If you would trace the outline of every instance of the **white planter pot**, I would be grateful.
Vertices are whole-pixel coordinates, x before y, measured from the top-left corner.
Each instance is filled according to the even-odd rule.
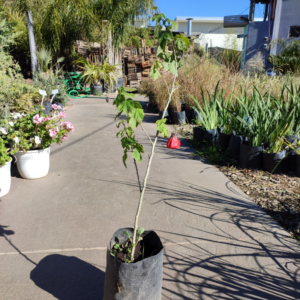
[[[5,195],[9,192],[11,185],[11,161],[13,160],[11,160],[4,165],[5,166],[0,166],[0,197],[6,196]]]
[[[43,177],[47,175],[49,171],[50,163],[50,147],[48,147],[48,148],[40,150],[31,150],[25,153],[21,151],[15,154],[17,161],[16,160],[18,170],[21,176],[26,179],[35,179]]]

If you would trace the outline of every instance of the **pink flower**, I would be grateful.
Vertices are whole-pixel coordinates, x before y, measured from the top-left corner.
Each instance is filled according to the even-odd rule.
[[[49,132],[50,137],[53,138],[55,137],[57,133],[54,129],[50,129]]]
[[[66,116],[64,112],[60,112],[60,117],[62,118],[66,118]]]
[[[68,139],[68,135],[64,135],[62,138],[62,140],[67,140]]]
[[[45,117],[44,119],[43,117],[43,122],[54,119],[50,117]]]
[[[39,125],[43,123],[44,118],[39,116],[39,114],[38,114],[34,116],[33,117],[33,122]]]
[[[70,122],[64,122],[60,124],[62,125],[61,126],[69,132],[71,131],[74,132],[74,127],[72,123]]]
[[[54,104],[52,104],[52,108],[55,110],[57,110],[61,109],[61,106]]]

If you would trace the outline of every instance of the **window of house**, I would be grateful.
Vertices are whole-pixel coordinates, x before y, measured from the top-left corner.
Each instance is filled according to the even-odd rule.
[[[290,29],[289,37],[292,38],[299,38],[300,36],[300,26],[291,26]]]

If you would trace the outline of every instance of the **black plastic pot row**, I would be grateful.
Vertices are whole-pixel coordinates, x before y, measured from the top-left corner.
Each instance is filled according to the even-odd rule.
[[[219,147],[223,151],[227,151],[229,157],[237,160],[239,157],[239,165],[241,168],[258,169],[263,169],[269,172],[280,173],[285,173],[289,169],[296,171],[298,176],[300,176],[300,156],[296,152],[292,152],[288,150],[284,150],[278,153],[270,153],[264,152],[264,146],[256,147],[249,146],[246,138],[240,135],[233,134],[229,135],[219,132],[215,129],[211,130],[206,130],[199,127],[194,127],[193,132],[193,136],[194,140],[200,143],[205,143],[211,145],[213,144]],[[296,137],[291,137],[291,142],[294,138]]]
[[[167,114],[166,112],[165,118],[167,118],[167,123],[170,124],[177,124],[175,125],[182,124],[191,123],[195,120],[201,121],[198,115],[194,109],[186,109],[183,104],[180,112],[175,112],[174,110],[170,109],[168,109]],[[159,114],[160,118],[162,117],[163,111],[160,111]]]
[[[109,89],[109,85],[104,83],[104,84],[90,84],[91,94],[96,95],[103,94],[103,92],[107,92],[105,93],[112,92],[116,92],[117,88],[122,87],[124,87],[124,79],[122,76],[121,78],[117,78],[117,83],[116,83],[110,88]]]

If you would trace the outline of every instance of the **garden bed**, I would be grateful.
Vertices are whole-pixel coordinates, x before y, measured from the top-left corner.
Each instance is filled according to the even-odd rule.
[[[300,179],[293,171],[286,174],[273,174],[268,181],[270,173],[260,170],[240,169],[235,161],[230,159],[219,151],[213,152],[208,150],[203,150],[203,147],[199,147],[193,140],[193,125],[188,124],[183,126],[173,126],[175,130],[194,146],[198,150],[196,154],[207,159],[210,163],[216,167],[234,183],[248,196],[267,213],[295,238],[300,242]]]

